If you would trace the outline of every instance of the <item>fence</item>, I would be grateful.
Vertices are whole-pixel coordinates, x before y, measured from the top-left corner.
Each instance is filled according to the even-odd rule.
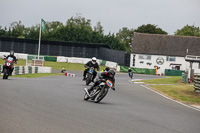
[[[116,50],[110,49],[109,45],[103,44],[96,44],[82,43],[68,42],[48,41],[42,40],[41,43],[40,54],[42,55],[59,56],[72,57],[91,58],[95,56],[99,59],[116,62],[120,65],[127,66],[129,66],[130,62],[130,55],[123,51]],[[13,50],[17,53],[25,53],[30,54],[37,55],[38,49],[38,40],[26,39],[12,38],[0,37],[0,51],[3,52],[10,52],[8,51]],[[52,61],[56,61],[55,58],[51,58]]]
[[[155,75],[155,69],[151,69],[141,68],[131,68],[132,72],[138,74],[142,74]],[[128,68],[130,67],[124,66],[120,66],[120,72],[128,72]]]
[[[179,70],[175,70],[169,69],[165,69],[165,76],[182,76],[182,73],[185,71]]]

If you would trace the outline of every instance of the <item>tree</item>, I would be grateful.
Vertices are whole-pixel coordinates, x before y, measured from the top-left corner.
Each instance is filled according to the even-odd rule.
[[[19,22],[15,22],[11,23],[11,25],[10,30],[11,28],[11,33],[12,35],[11,36],[16,38],[21,37],[19,38],[24,38],[25,27],[21,22],[20,20]]]
[[[139,27],[134,31],[136,32],[143,33],[158,34],[168,34],[168,33],[164,31],[160,28],[157,28],[157,25],[147,24],[148,25],[143,25]]]
[[[104,37],[104,31],[103,26],[102,28],[100,21],[99,23],[98,21],[96,26],[94,26],[93,34],[92,35],[92,42],[95,43],[101,43],[103,41]]]
[[[125,46],[126,44],[122,42],[120,37],[116,36],[113,34],[109,33],[109,35],[104,35],[104,31],[103,27],[99,21],[97,24],[93,29],[91,25],[91,20],[85,18],[78,15],[76,16],[71,18],[67,20],[65,25],[60,22],[56,21],[50,22],[46,22],[46,29],[42,34],[42,40],[63,41],[77,42],[88,43],[104,43],[110,45],[113,49],[120,50],[125,50]],[[22,22],[20,21],[18,22],[13,22],[9,28],[7,32],[6,28],[5,30],[0,27],[0,36],[10,37],[19,38],[34,39],[38,39],[39,37],[40,24],[36,24],[35,26],[30,27],[26,27],[20,23]]]
[[[200,31],[199,27],[195,27],[194,25],[190,26],[191,25],[187,25],[185,26],[181,29],[180,30],[178,29],[175,33],[175,35],[189,36],[193,36],[200,37]]]
[[[28,39],[39,39],[39,33],[40,25],[38,24],[34,25],[36,26],[29,27],[25,29],[25,38]]]
[[[132,41],[134,30],[132,29],[129,30],[127,27],[122,27],[124,28],[120,29],[118,33],[116,33],[116,35],[121,41],[121,42],[124,46],[127,52],[130,53],[130,45]]]
[[[0,26],[0,36],[4,36],[5,38],[6,34],[6,26],[3,30],[2,26]]]

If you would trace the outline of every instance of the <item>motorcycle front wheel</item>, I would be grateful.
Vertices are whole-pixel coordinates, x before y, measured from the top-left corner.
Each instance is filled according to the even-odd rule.
[[[90,98],[87,94],[88,93],[85,93],[84,98],[85,102],[86,101]]]
[[[7,71],[8,70],[4,69],[3,79],[8,79],[8,76]]]
[[[93,75],[88,74],[86,77],[86,85],[89,85],[91,82],[91,76]]]
[[[102,92],[101,90],[97,95],[94,100],[95,103],[99,103],[107,94],[108,92],[108,88],[107,87],[103,89],[102,88]]]

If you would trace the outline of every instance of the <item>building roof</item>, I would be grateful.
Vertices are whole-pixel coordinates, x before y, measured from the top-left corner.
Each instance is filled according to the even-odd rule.
[[[131,52],[135,54],[141,54],[158,55],[177,56],[185,57],[187,53],[187,48],[188,50],[188,55],[193,55],[200,56],[200,37],[179,36],[169,35],[155,34],[137,33],[135,31],[132,43],[132,47]]]

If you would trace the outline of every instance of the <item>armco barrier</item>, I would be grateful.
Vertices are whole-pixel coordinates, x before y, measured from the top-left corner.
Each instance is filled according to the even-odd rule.
[[[195,81],[194,87],[195,91],[194,89],[195,92],[200,92],[200,75],[198,74],[196,74],[194,79]]]

